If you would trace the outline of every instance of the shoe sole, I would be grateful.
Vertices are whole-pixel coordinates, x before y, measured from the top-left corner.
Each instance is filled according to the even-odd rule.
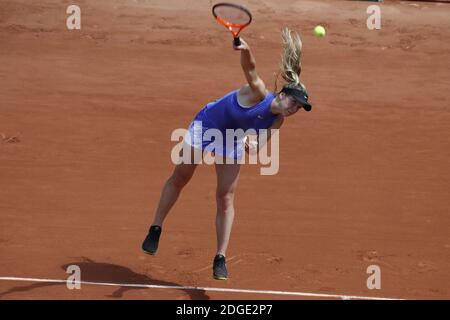
[[[155,255],[156,253],[157,252],[152,252],[144,250],[142,250],[143,252],[149,255]]]
[[[213,278],[216,280],[219,280],[224,281],[228,279],[228,277],[222,277],[214,275],[213,274]]]

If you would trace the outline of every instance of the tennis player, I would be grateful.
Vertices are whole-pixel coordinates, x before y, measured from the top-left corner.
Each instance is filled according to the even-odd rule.
[[[240,159],[244,150],[249,152],[249,145],[244,142],[245,137],[234,143],[232,149],[221,143],[214,145],[214,141],[203,141],[199,144],[193,143],[195,135],[211,128],[220,130],[225,138],[225,129],[255,129],[258,133],[260,129],[279,129],[285,117],[291,116],[301,109],[310,112],[312,107],[308,100],[308,95],[304,85],[300,82],[302,41],[297,33],[285,28],[282,32],[282,36],[284,48],[279,71],[275,81],[275,92],[269,91],[262,79],[258,76],[255,59],[248,44],[242,39],[239,46],[232,45],[234,49],[240,51],[240,61],[247,83],[241,87],[208,104],[198,113],[189,127],[189,132],[184,139],[193,156],[197,152],[213,151],[216,158],[222,158],[222,162],[216,161],[215,166],[217,178],[216,201],[217,206],[216,219],[217,251],[213,261],[213,277],[218,280],[225,280],[229,277],[226,265],[226,252],[228,245],[234,217],[234,195],[238,181],[240,166],[239,161],[227,162],[225,158]],[[177,200],[183,187],[189,182],[198,164],[194,161],[184,161],[176,166],[172,174],[164,185],[153,222],[142,245],[144,252],[154,255],[157,251],[163,223],[170,210]],[[277,92],[277,81],[280,73],[285,82],[281,90]],[[194,122],[201,122],[202,126],[200,131],[194,129]],[[266,130],[268,134],[265,141],[270,140],[270,130]]]

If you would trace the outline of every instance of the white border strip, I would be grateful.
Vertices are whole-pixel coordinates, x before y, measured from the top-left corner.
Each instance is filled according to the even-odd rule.
[[[364,300],[401,300],[403,299],[376,297],[359,296],[347,295],[327,294],[300,292],[279,291],[267,290],[259,290],[237,289],[201,287],[183,286],[150,285],[146,284],[135,284],[113,283],[96,282],[86,281],[74,281],[54,279],[27,278],[13,277],[0,277],[0,281],[17,281],[36,282],[59,283],[83,284],[88,285],[108,286],[129,287],[143,288],[164,289],[187,290],[207,291],[241,293],[265,294],[274,295],[283,295],[298,296],[322,298],[331,298],[347,300],[353,299]]]

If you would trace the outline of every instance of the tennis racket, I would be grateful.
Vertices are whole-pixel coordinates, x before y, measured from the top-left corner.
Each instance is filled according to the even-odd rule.
[[[234,45],[237,46],[241,45],[239,35],[242,30],[252,22],[252,16],[249,10],[244,7],[240,5],[229,3],[217,3],[212,7],[212,12],[218,23],[226,27],[232,34],[234,38]]]

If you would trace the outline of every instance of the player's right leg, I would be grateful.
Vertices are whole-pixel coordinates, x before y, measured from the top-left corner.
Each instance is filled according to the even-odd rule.
[[[202,152],[192,147],[190,148],[191,154],[191,161],[187,163],[183,163],[176,165],[172,174],[166,182],[163,188],[153,222],[150,228],[147,236],[142,245],[142,249],[147,253],[154,255],[156,252],[158,247],[159,239],[162,229],[162,224],[170,210],[176,202],[182,190],[192,177],[198,164],[194,162],[194,152]],[[182,156],[182,151],[179,155]]]

